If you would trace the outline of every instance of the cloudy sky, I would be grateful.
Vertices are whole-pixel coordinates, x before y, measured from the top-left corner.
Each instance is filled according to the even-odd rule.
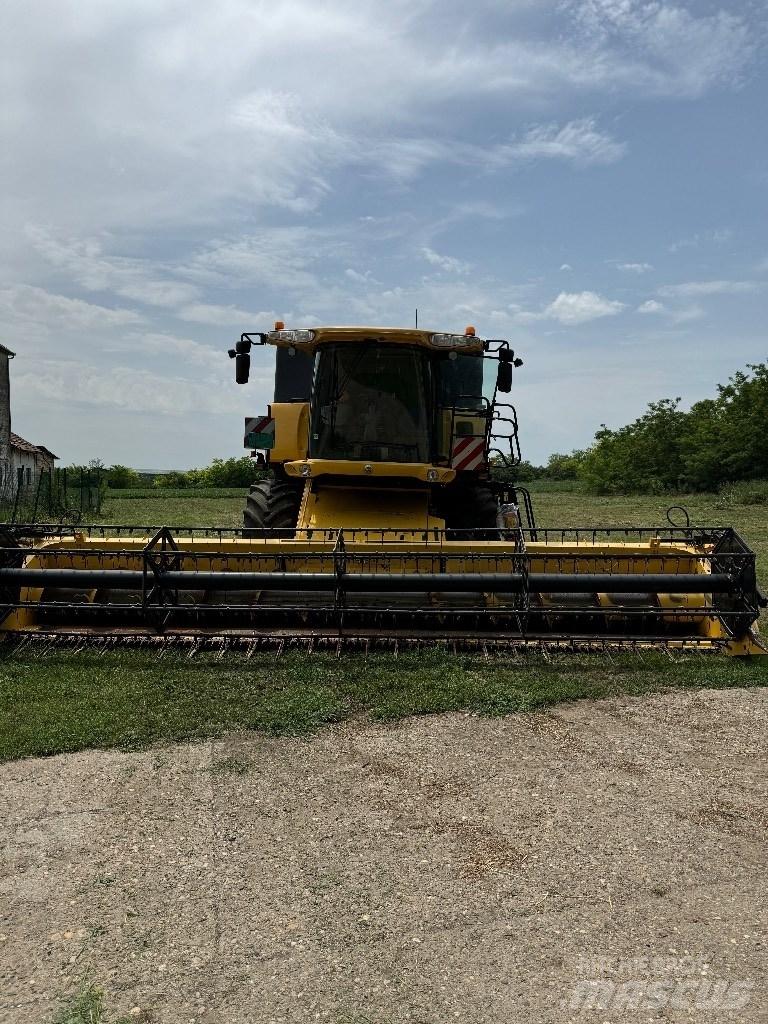
[[[765,314],[768,289],[767,9],[761,0],[377,0],[5,0],[0,18],[1,132],[0,341],[18,353],[12,367],[13,429],[54,449],[65,463],[94,458],[152,468],[186,467],[241,453],[242,416],[263,411],[270,396],[271,350],[258,354],[251,387],[237,388],[225,351],[242,330],[267,329],[276,317],[297,326],[328,323],[410,325],[418,306],[421,325],[509,338],[526,361],[515,382],[524,453],[534,461],[588,443],[600,422],[618,427],[659,397],[704,398],[737,367],[768,357]]]

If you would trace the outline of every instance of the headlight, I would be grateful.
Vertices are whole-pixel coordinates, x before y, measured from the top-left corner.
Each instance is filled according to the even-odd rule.
[[[482,343],[478,338],[473,335],[445,334],[431,334],[431,343],[437,347],[445,348],[480,347]]]
[[[312,342],[314,338],[314,331],[310,330],[302,329],[300,330],[277,330],[269,332],[267,336],[268,341],[273,344],[280,343],[291,345],[300,345]]]

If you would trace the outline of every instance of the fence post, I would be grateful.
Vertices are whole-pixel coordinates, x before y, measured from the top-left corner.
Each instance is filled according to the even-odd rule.
[[[35,496],[34,506],[31,521],[34,523],[37,519],[38,508],[44,473],[41,469],[38,478]]]
[[[17,484],[13,510],[11,518],[11,522],[16,522],[20,497],[23,479],[23,468],[19,468],[17,471]]]

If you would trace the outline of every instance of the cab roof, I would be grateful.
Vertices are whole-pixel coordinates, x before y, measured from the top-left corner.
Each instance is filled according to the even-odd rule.
[[[336,342],[380,342],[384,344],[402,344],[427,348],[433,350],[437,348],[451,348],[450,344],[436,345],[433,341],[434,335],[457,338],[456,348],[472,352],[483,351],[483,342],[481,338],[456,332],[442,332],[413,328],[396,328],[388,327],[347,325],[349,326],[323,326],[307,328],[313,335],[312,340],[296,346],[309,351],[321,345]],[[295,342],[289,337],[293,332],[289,329],[284,329],[285,339],[274,339],[275,331],[266,336],[270,344],[293,346]]]

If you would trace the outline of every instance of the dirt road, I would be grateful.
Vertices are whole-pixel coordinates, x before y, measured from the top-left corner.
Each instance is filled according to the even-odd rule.
[[[14,1024],[45,1024],[84,975],[105,990],[108,1022],[119,1016],[165,1024],[225,1024],[330,1022],[511,1024],[580,1021],[768,1021],[766,934],[768,690],[725,690],[577,703],[544,713],[498,719],[453,715],[376,725],[349,722],[304,740],[245,735],[136,753],[93,752],[0,765],[3,858],[0,873],[0,1020]]]

